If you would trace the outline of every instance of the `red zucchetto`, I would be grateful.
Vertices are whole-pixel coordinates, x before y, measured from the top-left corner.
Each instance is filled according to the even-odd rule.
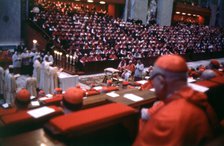
[[[31,96],[30,92],[26,89],[24,88],[20,90],[16,93],[16,100],[20,102],[27,103],[31,102],[30,101],[30,96]]]
[[[161,56],[160,59],[159,57],[155,63],[156,66],[165,70],[173,72],[187,72],[188,70],[188,68],[186,62],[181,56],[175,55],[163,55],[165,56]]]
[[[75,110],[81,108],[83,101],[83,97],[85,96],[85,92],[80,88],[73,87],[68,89],[67,89],[63,95],[63,103],[65,106],[66,107],[71,110]]]

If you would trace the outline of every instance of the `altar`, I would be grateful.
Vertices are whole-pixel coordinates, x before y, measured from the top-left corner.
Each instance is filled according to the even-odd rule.
[[[63,72],[61,72],[61,74],[60,72],[58,76],[59,80],[59,87],[62,88],[63,92],[64,91],[69,88],[72,87],[76,86],[78,84],[79,80],[79,75],[71,75],[67,73]]]

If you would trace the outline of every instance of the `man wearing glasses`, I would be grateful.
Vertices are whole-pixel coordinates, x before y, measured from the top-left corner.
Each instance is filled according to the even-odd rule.
[[[202,145],[208,141],[211,137],[213,133],[214,128],[216,125],[216,116],[211,107],[207,102],[207,98],[205,94],[194,90],[187,86],[187,74],[188,68],[186,63],[184,59],[177,55],[165,55],[158,58],[154,65],[151,78],[153,86],[155,89],[155,93],[160,103],[162,102],[164,104],[157,104],[150,109],[142,111],[143,116],[141,120],[145,122],[144,126],[140,131],[133,145],[136,146],[165,146]]]

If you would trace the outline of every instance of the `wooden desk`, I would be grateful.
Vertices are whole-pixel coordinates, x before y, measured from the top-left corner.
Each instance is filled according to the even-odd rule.
[[[83,108],[81,109],[85,109],[101,105],[109,103],[111,103],[111,101],[110,101],[106,98],[106,94],[100,94],[98,95],[90,96],[84,99],[83,102]]]
[[[37,129],[37,130],[24,133],[14,136],[7,137],[3,139],[0,139],[0,145],[3,146],[64,146],[66,145],[62,143],[57,140],[52,138],[45,133],[43,129]]]
[[[117,102],[125,104],[134,108],[138,108],[145,105],[150,104],[151,104],[156,100],[154,92],[145,90],[146,91],[141,91],[138,89],[135,88],[131,89],[126,89],[119,91],[114,92],[120,95],[119,96],[114,98],[115,97],[111,97],[107,95],[105,95],[108,100],[112,102]],[[139,96],[143,98],[143,100],[136,102],[123,97],[125,93],[126,94],[129,93]]]

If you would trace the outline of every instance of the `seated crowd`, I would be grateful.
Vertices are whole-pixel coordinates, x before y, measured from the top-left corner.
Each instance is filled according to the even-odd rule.
[[[47,1],[39,0],[37,4],[40,9],[40,13],[33,13],[32,21],[36,22],[39,26],[51,35],[55,46],[64,50],[71,55],[80,59],[83,63],[92,61],[96,61],[112,59],[121,59],[123,56],[129,59],[140,58],[170,54],[180,54],[201,53],[218,52],[222,51],[224,44],[224,33],[223,29],[193,24],[189,25],[184,24],[180,24],[176,26],[167,26],[147,25],[137,24],[133,22],[125,22],[119,18],[113,18],[109,16],[103,11],[97,11],[94,7],[90,7],[87,5],[81,5],[74,2]]]
[[[206,94],[195,90],[188,86],[187,85],[187,79],[189,76],[189,70],[185,61],[183,58],[177,55],[165,55],[158,58],[153,67],[148,69],[149,81],[151,84],[147,89],[155,88],[156,101],[151,108],[143,108],[141,111],[141,117],[139,123],[135,121],[138,117],[134,108],[120,103],[108,103],[104,105],[99,105],[96,107],[80,110],[86,104],[83,97],[87,96],[87,91],[78,86],[69,88],[63,94],[61,88],[56,88],[54,92],[53,99],[59,99],[55,107],[46,104],[42,104],[49,109],[54,109],[55,112],[38,120],[38,118],[34,118],[26,112],[29,111],[29,105],[32,101],[37,100],[45,96],[40,94],[33,99],[30,98],[31,92],[26,89],[21,89],[15,93],[13,102],[15,103],[14,108],[16,110],[2,109],[0,111],[0,120],[4,123],[1,123],[0,129],[3,128],[2,130],[12,129],[21,124],[21,127],[24,127],[23,121],[24,122],[32,127],[32,121],[34,126],[38,122],[44,123],[39,126],[44,127],[46,132],[68,139],[78,134],[81,134],[83,130],[86,131],[91,132],[91,128],[95,129],[102,128],[102,125],[106,125],[112,121],[121,120],[123,124],[133,122],[134,127],[139,127],[139,132],[132,145],[140,146],[159,145],[203,145],[208,143],[216,136],[220,134],[220,124],[223,119],[218,119],[213,109],[208,102]],[[223,69],[219,61],[212,59],[208,67],[203,67],[200,65],[197,72],[201,75],[194,79],[206,80],[208,81],[219,76],[223,80]],[[141,69],[144,65],[138,60],[135,68]],[[0,132],[0,136],[5,134]],[[92,91],[95,89],[91,89],[88,91]],[[221,84],[223,87],[223,82]]]
[[[115,123],[122,123],[129,133],[120,136],[132,136],[131,144],[135,146],[166,145],[174,146],[177,145],[206,145],[219,135],[224,133],[224,118],[217,114],[217,109],[210,103],[207,93],[200,92],[188,86],[188,77],[193,78],[195,83],[199,81],[210,81],[218,76],[221,81],[218,83],[211,82],[217,86],[224,87],[224,68],[223,64],[213,58],[207,66],[203,64],[195,68],[188,68],[186,61],[177,54],[219,52],[221,52],[224,45],[224,30],[217,28],[211,28],[207,26],[191,25],[190,26],[182,24],[176,26],[162,27],[155,25],[151,26],[126,22],[118,18],[115,19],[107,15],[104,11],[98,12],[93,8],[89,8],[82,5],[77,5],[73,2],[66,2],[38,0],[38,5],[41,11],[34,14],[32,20],[42,27],[44,30],[52,36],[54,45],[64,50],[68,53],[72,55],[83,64],[90,61],[110,60],[121,59],[118,68],[120,75],[123,79],[120,83],[126,85],[132,82],[146,79],[147,81],[143,85],[139,84],[130,84],[129,88],[134,88],[134,86],[141,86],[137,91],[147,90],[153,93],[155,100],[147,104],[145,108],[136,108],[113,100],[99,105],[96,104],[91,107],[84,107],[86,103],[85,100],[93,100],[87,96],[102,94],[98,97],[103,97],[105,92],[115,91],[120,90],[120,86],[116,86],[112,81],[107,81],[107,85],[98,90],[92,86],[90,89],[84,89],[79,86],[69,88],[64,93],[58,86],[58,80],[57,76],[60,71],[57,67],[52,66],[54,62],[53,56],[48,53],[42,53],[34,51],[18,50],[12,55],[12,64],[5,70],[0,66],[0,92],[7,103],[11,105],[11,108],[1,105],[0,110],[0,136],[6,136],[21,128],[27,128],[38,124],[38,128],[44,128],[47,140],[49,132],[53,138],[74,141],[78,140],[80,137],[73,138],[73,136],[78,136],[88,131],[90,133],[97,129],[102,129]],[[30,106],[33,101],[42,103],[36,107],[31,107],[39,109],[43,107],[54,111],[49,113],[39,119],[30,114]],[[140,60],[140,58],[155,56],[160,56],[153,65],[145,70],[145,66]],[[16,82],[18,78],[17,73],[28,75],[25,86],[19,90]],[[53,98],[41,100],[49,93],[53,94]],[[115,138],[109,142],[119,143]],[[82,142],[88,142],[85,138]],[[120,131],[116,131],[118,136]],[[224,96],[223,92],[220,96]],[[218,93],[221,93],[220,88]]]

